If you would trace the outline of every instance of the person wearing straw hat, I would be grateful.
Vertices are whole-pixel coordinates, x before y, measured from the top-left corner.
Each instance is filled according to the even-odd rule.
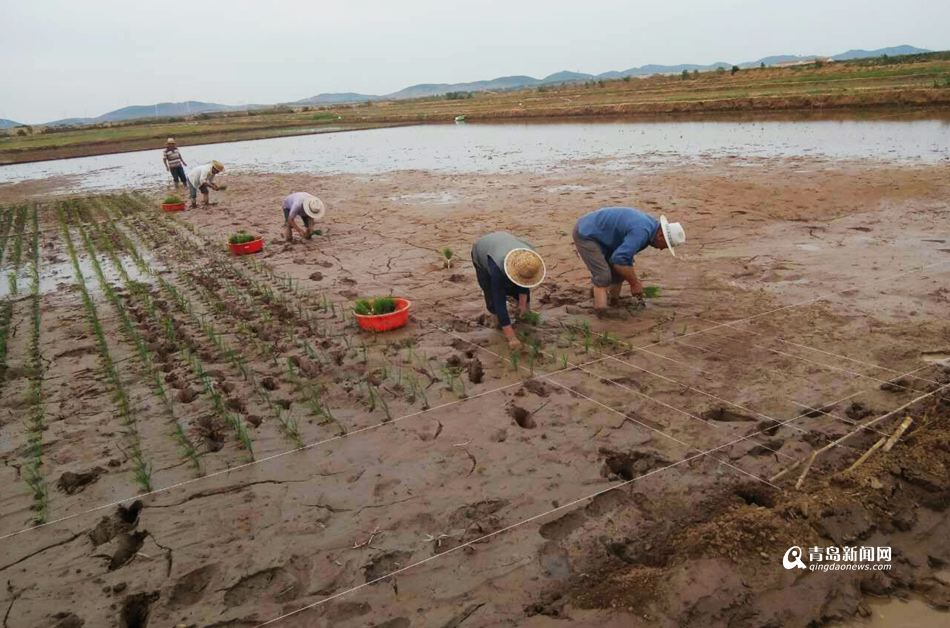
[[[500,231],[482,236],[472,248],[472,261],[475,268],[477,281],[483,293],[488,311],[496,317],[498,325],[505,336],[511,349],[516,350],[522,347],[514,331],[507,307],[507,297],[517,299],[519,315],[525,315],[530,309],[530,290],[542,283],[546,273],[544,262],[533,246],[509,233]]]
[[[175,188],[179,188],[179,182],[183,185],[187,185],[187,181],[184,166],[187,166],[178,149],[174,138],[168,138],[166,144],[163,157],[163,162],[167,171],[172,175]]]
[[[294,192],[284,198],[282,205],[284,220],[284,235],[287,242],[293,242],[293,232],[297,232],[303,238],[310,239],[314,231],[315,222],[322,219],[325,215],[326,207],[322,200],[308,192]],[[303,228],[298,222],[298,217],[303,221]]]
[[[598,315],[605,315],[608,302],[615,304],[619,299],[623,281],[629,284],[632,296],[642,300],[644,289],[634,269],[634,257],[649,246],[659,249],[668,249],[675,257],[675,248],[686,242],[685,231],[680,223],[670,223],[664,215],[658,219],[637,209],[625,207],[600,208],[583,216],[577,221],[573,234],[573,239],[579,255],[591,273],[593,288],[594,308]]]
[[[197,166],[188,171],[187,178],[191,201],[191,208],[197,207],[197,194],[199,190],[202,194],[202,205],[206,207],[210,205],[209,189],[219,190],[225,188],[214,183],[214,176],[224,171],[224,165],[216,159],[208,163]]]

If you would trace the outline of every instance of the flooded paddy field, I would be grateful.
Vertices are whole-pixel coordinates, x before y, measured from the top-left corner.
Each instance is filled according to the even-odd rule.
[[[946,123],[926,121],[862,122],[497,125],[412,127],[182,149],[189,161],[224,160],[228,186],[215,207],[171,215],[157,209],[166,191],[157,152],[0,167],[2,390],[0,405],[0,572],[8,626],[286,626],[811,625],[881,615],[941,622],[950,603],[948,493],[950,421],[950,145]],[[645,284],[660,286],[659,296],[602,321],[590,309],[589,277],[571,244],[570,231],[581,214],[611,204],[633,206],[683,223],[689,239],[676,256],[647,250],[636,259]],[[522,235],[545,257],[549,279],[531,294],[540,322],[518,325],[528,348],[513,358],[500,334],[487,326],[468,251],[477,236],[500,228]],[[821,572],[782,566],[792,546],[810,548],[889,547],[887,569]],[[413,300],[412,319],[403,330],[374,336],[356,328],[350,308],[356,298],[390,293]],[[295,190],[310,190],[329,205],[320,237],[283,243],[280,200]],[[239,228],[264,236],[266,249],[256,256],[230,257],[224,243]],[[915,603],[882,609],[867,598],[912,596]],[[457,263],[445,269],[438,249],[454,249]],[[888,452],[882,444],[908,423]]]

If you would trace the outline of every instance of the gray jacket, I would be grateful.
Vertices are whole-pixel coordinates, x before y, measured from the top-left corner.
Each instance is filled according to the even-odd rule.
[[[507,232],[499,231],[482,236],[475,244],[472,250],[472,257],[474,265],[484,271],[488,271],[488,263],[489,257],[504,273],[504,260],[508,253],[515,249],[524,248],[535,250],[532,245]]]

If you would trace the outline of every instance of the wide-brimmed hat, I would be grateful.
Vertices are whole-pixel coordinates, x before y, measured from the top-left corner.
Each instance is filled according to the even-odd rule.
[[[224,172],[224,166],[221,162],[216,160],[212,160],[211,164],[213,168],[220,172]]]
[[[304,211],[312,220],[321,220],[325,214],[326,207],[323,201],[317,197],[313,196],[304,201],[303,206]]]
[[[675,256],[674,247],[685,244],[686,240],[685,232],[681,224],[677,222],[671,224],[664,215],[660,215],[660,225],[668,248],[673,256]]]
[[[529,248],[517,248],[510,251],[505,257],[503,264],[505,274],[515,284],[523,288],[533,288],[541,284],[546,274],[546,269],[543,260],[539,254]]]
[[[174,138],[169,137],[166,142],[166,145],[171,144],[175,144],[176,142]]]

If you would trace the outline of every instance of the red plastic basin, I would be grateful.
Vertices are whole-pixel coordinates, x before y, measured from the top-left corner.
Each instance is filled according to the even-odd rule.
[[[365,330],[377,332],[383,332],[388,331],[402,327],[407,323],[411,304],[409,300],[401,298],[395,298],[396,306],[396,310],[391,313],[380,315],[366,315],[354,314],[360,327]]]
[[[249,242],[237,244],[229,243],[229,247],[233,255],[243,255],[256,253],[262,251],[264,242],[262,237]]]
[[[161,206],[163,211],[168,212],[174,212],[183,211],[187,205],[184,201],[180,203],[162,203]]]

